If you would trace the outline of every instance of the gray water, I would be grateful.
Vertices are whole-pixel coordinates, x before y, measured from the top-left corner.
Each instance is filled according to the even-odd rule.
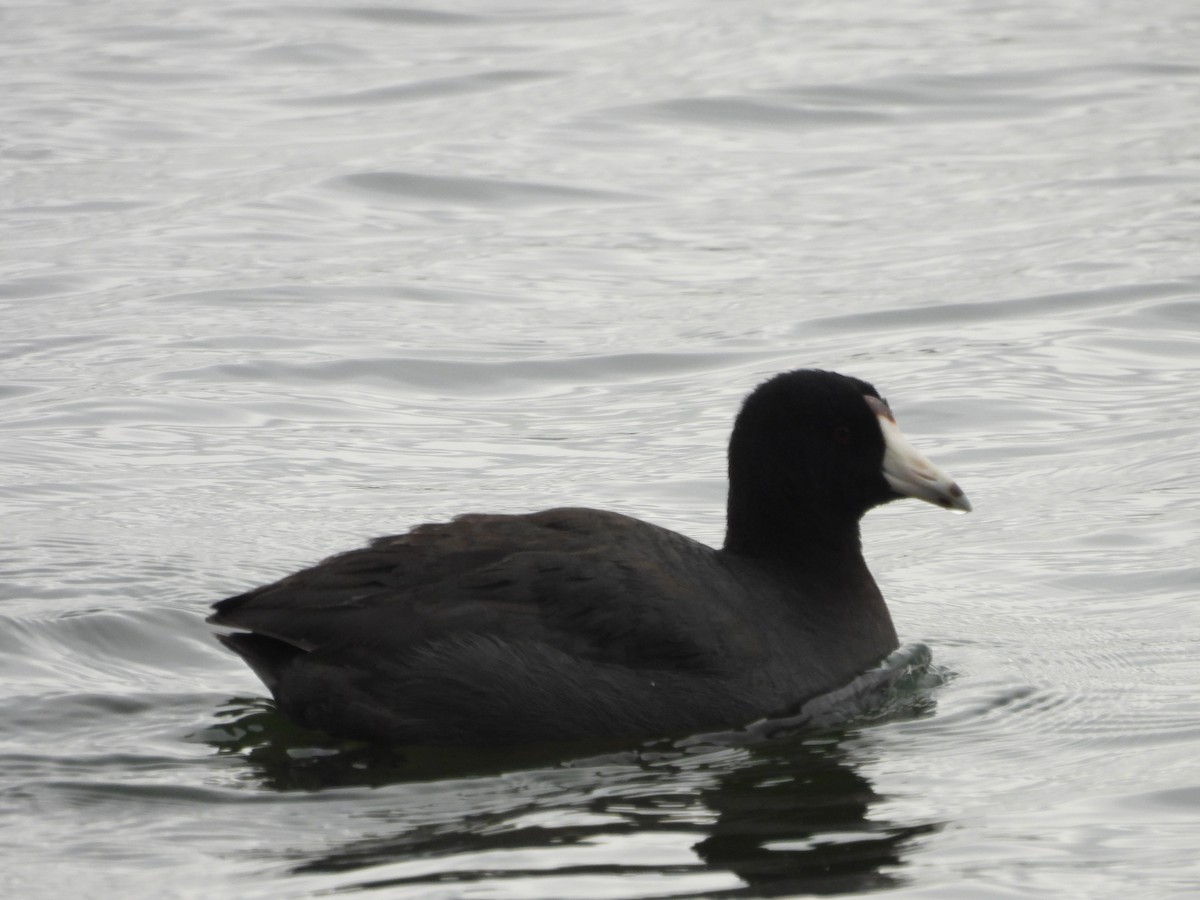
[[[1197,410],[1200,406],[1200,10],[1192,0],[1085,2],[567,2],[377,5],[39,1],[0,5],[0,230],[0,512],[0,893],[7,897],[294,897],[358,891],[413,898],[761,897],[866,892],[918,897],[1179,897],[1200,890],[1200,645]],[[209,603],[376,536],[469,510],[524,511],[570,503],[614,508],[719,543],[723,529],[723,445],[739,398],[766,374],[806,365],[872,379],[889,398],[906,433],[964,485],[977,512],[957,518],[923,504],[894,504],[865,520],[866,551],[903,638],[932,652],[881,710],[847,724],[751,742],[648,743],[585,753],[433,754],[339,745],[288,729],[249,670],[215,644],[202,620]]]

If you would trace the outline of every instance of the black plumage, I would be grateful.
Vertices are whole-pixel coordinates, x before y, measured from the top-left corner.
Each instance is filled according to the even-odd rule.
[[[672,531],[612,512],[566,507],[525,515],[468,515],[382,539],[216,605],[210,622],[239,630],[219,638],[248,662],[287,714],[304,725],[340,735],[384,742],[475,745],[677,733],[734,726],[786,710],[844,683],[894,650],[898,642],[887,607],[861,555],[858,522],[867,509],[906,494],[968,510],[961,491],[900,438],[887,406],[868,383],[828,372],[805,370],[781,374],[759,386],[742,405],[730,443],[728,523],[725,547],[715,550]]]

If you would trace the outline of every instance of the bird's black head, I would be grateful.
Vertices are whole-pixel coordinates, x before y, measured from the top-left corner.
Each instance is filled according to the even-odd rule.
[[[729,449],[729,488],[727,549],[755,555],[791,556],[804,548],[849,542],[858,550],[858,521],[870,508],[903,496],[912,496],[964,511],[970,507],[958,486],[908,444],[900,432],[886,402],[872,385],[859,379],[821,370],[798,370],[778,375],[759,385],[745,400],[734,426]]]

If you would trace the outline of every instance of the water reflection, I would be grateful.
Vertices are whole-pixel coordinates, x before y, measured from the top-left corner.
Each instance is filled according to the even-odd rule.
[[[291,868],[296,875],[334,874],[341,889],[481,883],[498,879],[656,876],[679,880],[671,896],[769,896],[800,893],[832,894],[882,889],[902,882],[906,855],[915,839],[942,828],[942,822],[892,822],[871,815],[883,798],[861,771],[847,740],[855,729],[803,729],[781,736],[781,727],[716,735],[674,741],[542,746],[483,751],[385,747],[337,741],[293,726],[265,701],[234,701],[224,712],[227,723],[204,736],[220,753],[240,755],[248,764],[252,780],[269,790],[286,792],[387,786],[387,792],[365,795],[349,816],[369,823],[370,836],[344,840],[317,853],[307,852]],[[933,709],[928,669],[897,687],[874,716],[890,719],[929,715]]]
[[[904,854],[915,837],[938,830],[942,823],[901,824],[869,817],[870,810],[883,799],[835,743],[818,746],[784,740],[755,748],[753,765],[730,769],[715,788],[701,793],[701,801],[717,815],[706,836],[693,849],[708,867],[732,870],[758,896],[804,893],[830,894],[881,889],[901,883]]]

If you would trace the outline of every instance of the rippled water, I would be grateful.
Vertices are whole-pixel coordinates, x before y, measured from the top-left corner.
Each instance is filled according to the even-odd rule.
[[[1185,896],[1200,888],[1200,635],[1196,411],[1200,354],[1200,13],[1193,2],[921,3],[468,3],[421,7],[115,1],[11,4],[0,12],[7,89],[0,97],[0,353],[0,510],[0,890],[5,896],[286,897],[377,888],[391,897],[783,896],[872,890],[904,896]],[[251,673],[214,643],[202,620],[208,603],[373,536],[466,510],[520,511],[567,503],[612,507],[718,542],[723,524],[723,445],[738,398],[765,374],[808,364],[848,371],[880,385],[909,433],[964,484],[977,510],[964,519],[909,503],[869,516],[867,551],[903,637],[933,651],[884,708],[848,726],[762,740],[438,755],[333,745],[280,721]]]

